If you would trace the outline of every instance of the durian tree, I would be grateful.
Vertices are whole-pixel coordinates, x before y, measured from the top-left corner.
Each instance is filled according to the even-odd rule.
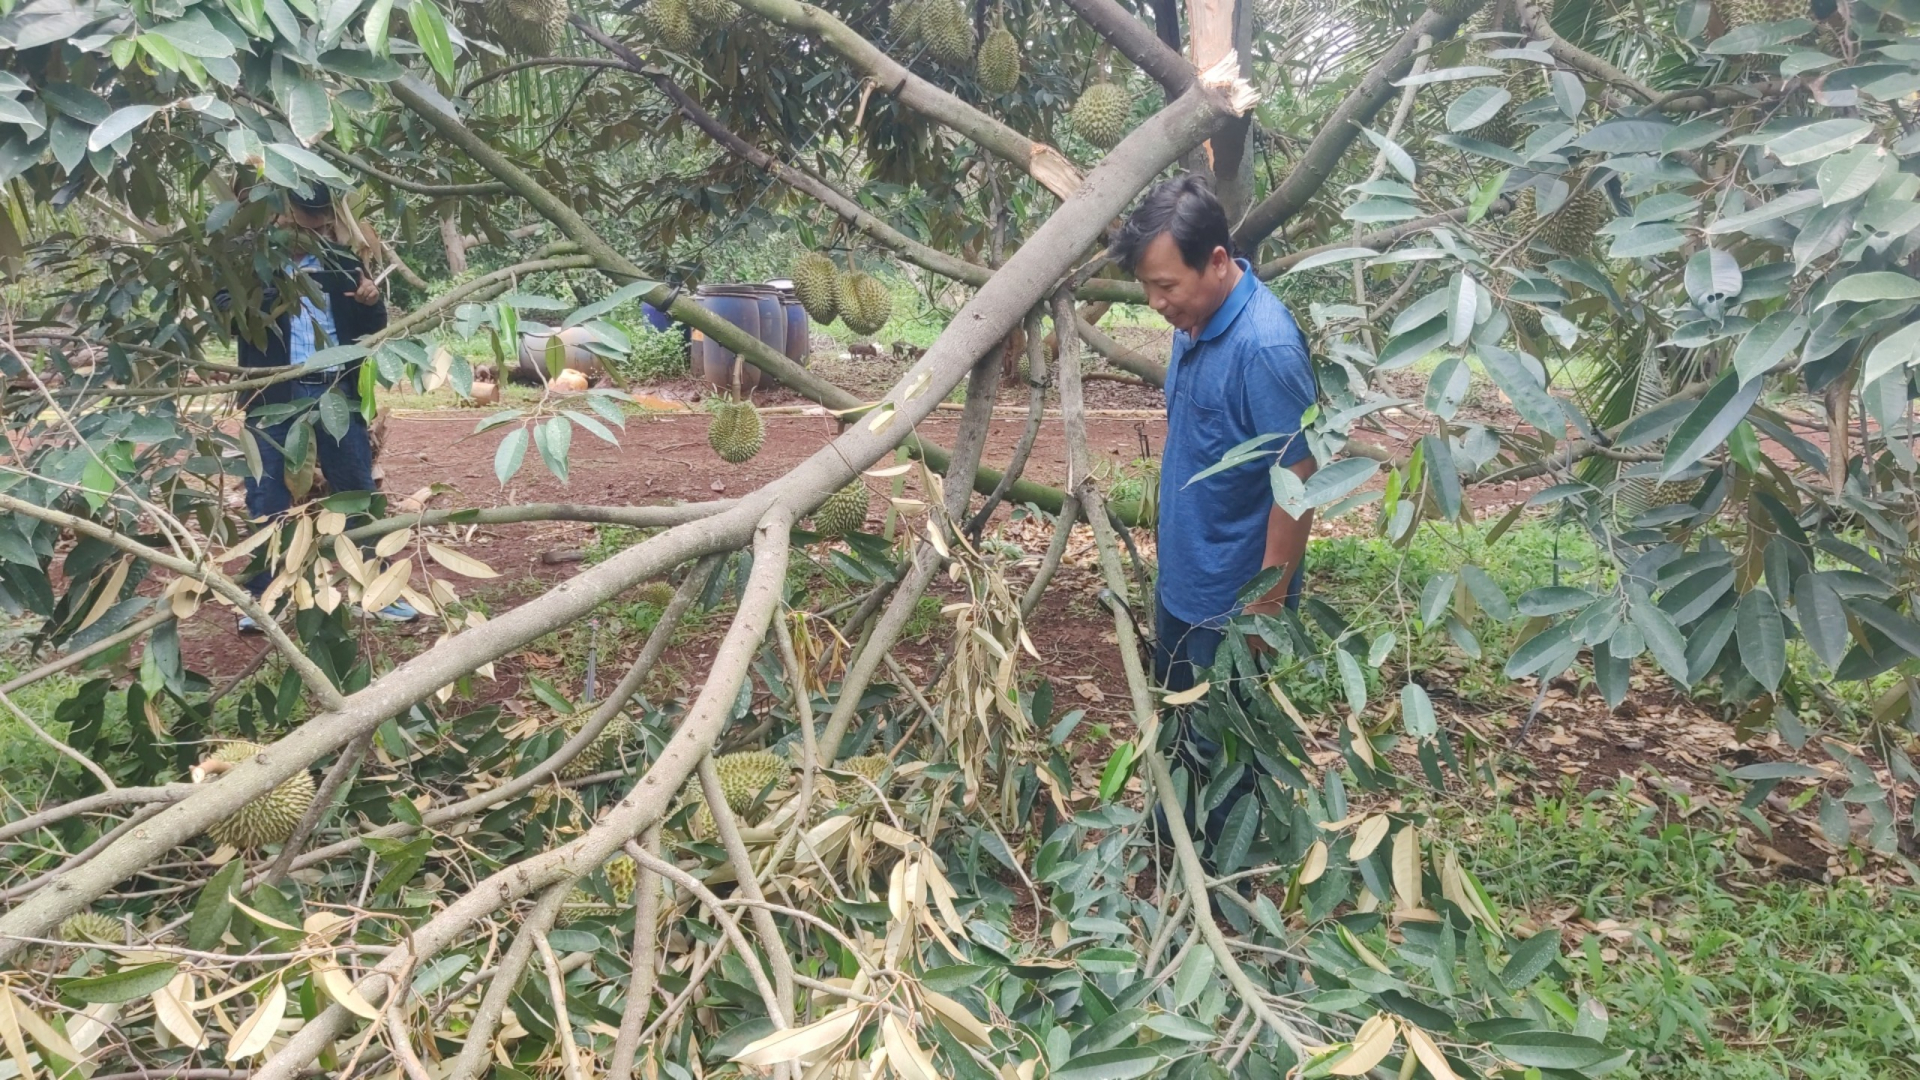
[[[1506,622],[1512,678],[1589,677],[1616,703],[1636,672],[1712,697],[1739,729],[1810,739],[1836,698],[1788,673],[1789,649],[1880,693],[1861,739],[1826,744],[1856,778],[1873,758],[1909,782],[1916,657],[1912,430],[1920,12],[1911,2],[1391,5],[1027,3],[650,0],[643,6],[417,0],[11,0],[0,17],[0,254],[8,266],[0,596],[54,655],[32,678],[119,656],[51,717],[18,716],[76,767],[9,794],[1,946],[8,1051],[22,1071],[155,1073],[219,1065],[274,1079],[305,1075],[1243,1076],[1598,1076],[1636,1065],[1608,1045],[1606,1016],[1562,991],[1557,934],[1520,938],[1422,808],[1422,788],[1472,783],[1469,734],[1443,724],[1419,680],[1370,696],[1368,679],[1416,629],[1441,626],[1467,654]],[[402,229],[445,219],[488,239],[543,225],[513,264],[460,281],[330,362],[363,358],[362,407],[396,384],[469,386],[470,364],[433,346],[442,323],[507,344],[559,322],[619,353],[615,306],[644,299],[845,420],[840,437],[779,480],[736,499],[686,505],[413,510],[349,493],[311,502],[282,522],[241,521],[223,501],[252,455],[216,408],[236,390],[295,375],[210,360],[233,334],[213,297],[253,298],[287,245],[258,181],[351,189],[354,215]],[[1474,528],[1489,559],[1524,505],[1480,531],[1471,487],[1547,477],[1533,503],[1594,538],[1597,561],[1517,598],[1466,562],[1369,609],[1242,620],[1201,693],[1162,702],[1145,676],[1133,619],[1147,604],[1116,534],[1151,508],[1107,501],[1085,447],[1082,347],[1150,383],[1160,368],[1099,329],[1109,307],[1143,299],[1099,257],[1103,233],[1146,185],[1174,168],[1213,169],[1244,253],[1313,335],[1324,398],[1308,433],[1322,468],[1306,485],[1275,469],[1275,498],[1290,509],[1366,513],[1387,539]],[[890,320],[882,261],[970,291],[942,336],[879,401],[862,400],[714,318],[685,295],[703,269],[685,245],[749,214],[773,214],[819,254],[793,269],[808,309],[870,334]],[[1094,532],[1137,727],[1087,793],[1068,764],[1071,713],[1021,671],[1025,629],[1078,520]],[[678,579],[637,659],[604,696],[537,686],[544,723],[468,704],[492,665],[643,583]],[[434,537],[440,525],[568,518],[651,530],[642,541],[494,619],[461,601],[461,579],[492,571]],[[1003,348],[1023,330],[1034,415],[1056,392],[1075,461],[1066,493],[979,466]],[[1208,793],[1168,763],[1161,707],[1194,708],[1263,774],[1204,863],[1178,806]],[[533,448],[563,478],[575,429],[615,439],[619,396],[596,391],[583,412],[554,397],[484,423],[503,483]],[[221,687],[181,663],[179,624],[236,609],[268,625],[276,672]],[[915,605],[942,572],[965,591],[938,683],[915,688],[888,661]],[[825,534],[874,572],[862,603],[825,613],[785,585],[794,542]],[[358,650],[347,610],[405,595],[445,627],[431,647],[385,671]],[[673,701],[637,696],[682,618],[719,603],[731,616],[711,665]],[[1022,594],[980,532],[997,500],[1055,517],[1054,543]],[[865,533],[872,471],[906,449],[929,497],[897,546]],[[1334,665],[1348,700],[1309,719],[1271,674],[1274,655]],[[750,458],[762,435],[750,402],[726,401],[713,417],[717,453]],[[1497,430],[1459,412],[1475,377],[1487,379],[1524,423]],[[914,426],[964,383],[966,408],[951,448],[920,439]],[[283,629],[235,582],[252,562],[295,613]],[[1855,788],[1882,847],[1909,829],[1892,800]],[[521,284],[590,273],[602,295],[557,301]],[[1368,437],[1390,407],[1419,425],[1408,452]],[[1418,401],[1395,394],[1396,371],[1440,354]],[[298,424],[338,428],[345,402],[323,398]],[[1391,811],[1349,812],[1352,789],[1400,798]],[[1258,470],[1268,451],[1247,445],[1219,465]],[[1339,747],[1335,767],[1315,766],[1308,739]]]

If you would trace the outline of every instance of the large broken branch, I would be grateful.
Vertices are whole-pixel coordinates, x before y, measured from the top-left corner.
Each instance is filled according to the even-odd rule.
[[[822,8],[792,0],[741,0],[742,6],[771,21],[809,33],[845,58],[857,73],[870,77],[904,106],[941,123],[1026,172],[1062,199],[1071,195],[1082,180],[1078,169],[1054,147],[1035,141],[917,75]]]
[[[1393,83],[1407,73],[1413,62],[1417,45],[1423,36],[1442,41],[1457,31],[1460,20],[1429,9],[1377,60],[1358,85],[1325,120],[1309,146],[1278,186],[1264,199],[1250,209],[1235,229],[1234,240],[1240,251],[1251,253],[1275,230],[1303,208],[1317,194],[1363,129],[1393,95]]]
[[[1066,0],[1067,4],[1092,28],[1162,87],[1169,99],[1176,98],[1190,87],[1195,76],[1193,65],[1173,47],[1169,47],[1154,28],[1148,27],[1113,0]]]

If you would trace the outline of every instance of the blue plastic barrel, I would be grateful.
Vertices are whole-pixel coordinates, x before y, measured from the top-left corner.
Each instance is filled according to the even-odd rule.
[[[786,328],[784,352],[789,359],[804,366],[810,354],[810,320],[792,288],[790,281],[777,280],[767,283],[779,292],[786,317]]]
[[[695,299],[701,307],[752,336],[761,337],[761,297],[753,286],[713,285],[698,288]],[[692,372],[718,388],[729,390],[733,388],[736,353],[696,331],[693,338]],[[740,388],[743,392],[758,386],[760,371],[749,364],[741,363]]]
[[[672,318],[665,312],[648,303],[642,302],[642,315],[655,331],[666,331],[672,324]]]

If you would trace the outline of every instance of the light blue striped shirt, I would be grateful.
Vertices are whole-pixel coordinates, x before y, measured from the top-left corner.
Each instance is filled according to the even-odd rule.
[[[304,364],[317,352],[336,342],[337,332],[330,305],[330,298],[322,294],[317,303],[313,298],[302,297],[300,310],[290,318],[289,363],[296,366]],[[323,267],[313,254],[304,254],[293,264],[292,271],[319,271]],[[323,372],[329,374],[339,371],[337,365]]]

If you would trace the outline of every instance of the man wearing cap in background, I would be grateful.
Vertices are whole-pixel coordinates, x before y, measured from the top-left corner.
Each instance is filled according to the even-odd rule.
[[[263,340],[251,341],[246,333],[238,334],[238,358],[241,367],[268,368],[308,365],[316,354],[336,345],[352,344],[387,327],[388,318],[384,296],[359,255],[338,242],[332,192],[324,185],[314,184],[310,193],[287,192],[288,220],[296,229],[284,278],[268,283],[261,292],[260,308],[266,324]],[[347,429],[336,438],[323,423],[312,423],[313,455],[330,488],[336,493],[374,490],[373,451],[368,428],[359,408],[359,359],[312,370],[253,392],[244,400],[248,428],[260,453],[261,476],[246,479],[246,506],[254,520],[268,520],[286,514],[294,501],[285,476],[285,448],[291,429],[304,418],[280,408],[263,417],[265,407],[315,401],[336,390],[351,407]],[[405,622],[419,617],[417,611],[401,600],[373,614],[385,620]],[[256,597],[263,593],[273,576],[264,570],[246,583]],[[260,633],[252,618],[242,616],[238,627],[242,633]],[[224,311],[232,301],[224,290],[215,300]],[[282,289],[279,282],[303,279],[303,287]]]

